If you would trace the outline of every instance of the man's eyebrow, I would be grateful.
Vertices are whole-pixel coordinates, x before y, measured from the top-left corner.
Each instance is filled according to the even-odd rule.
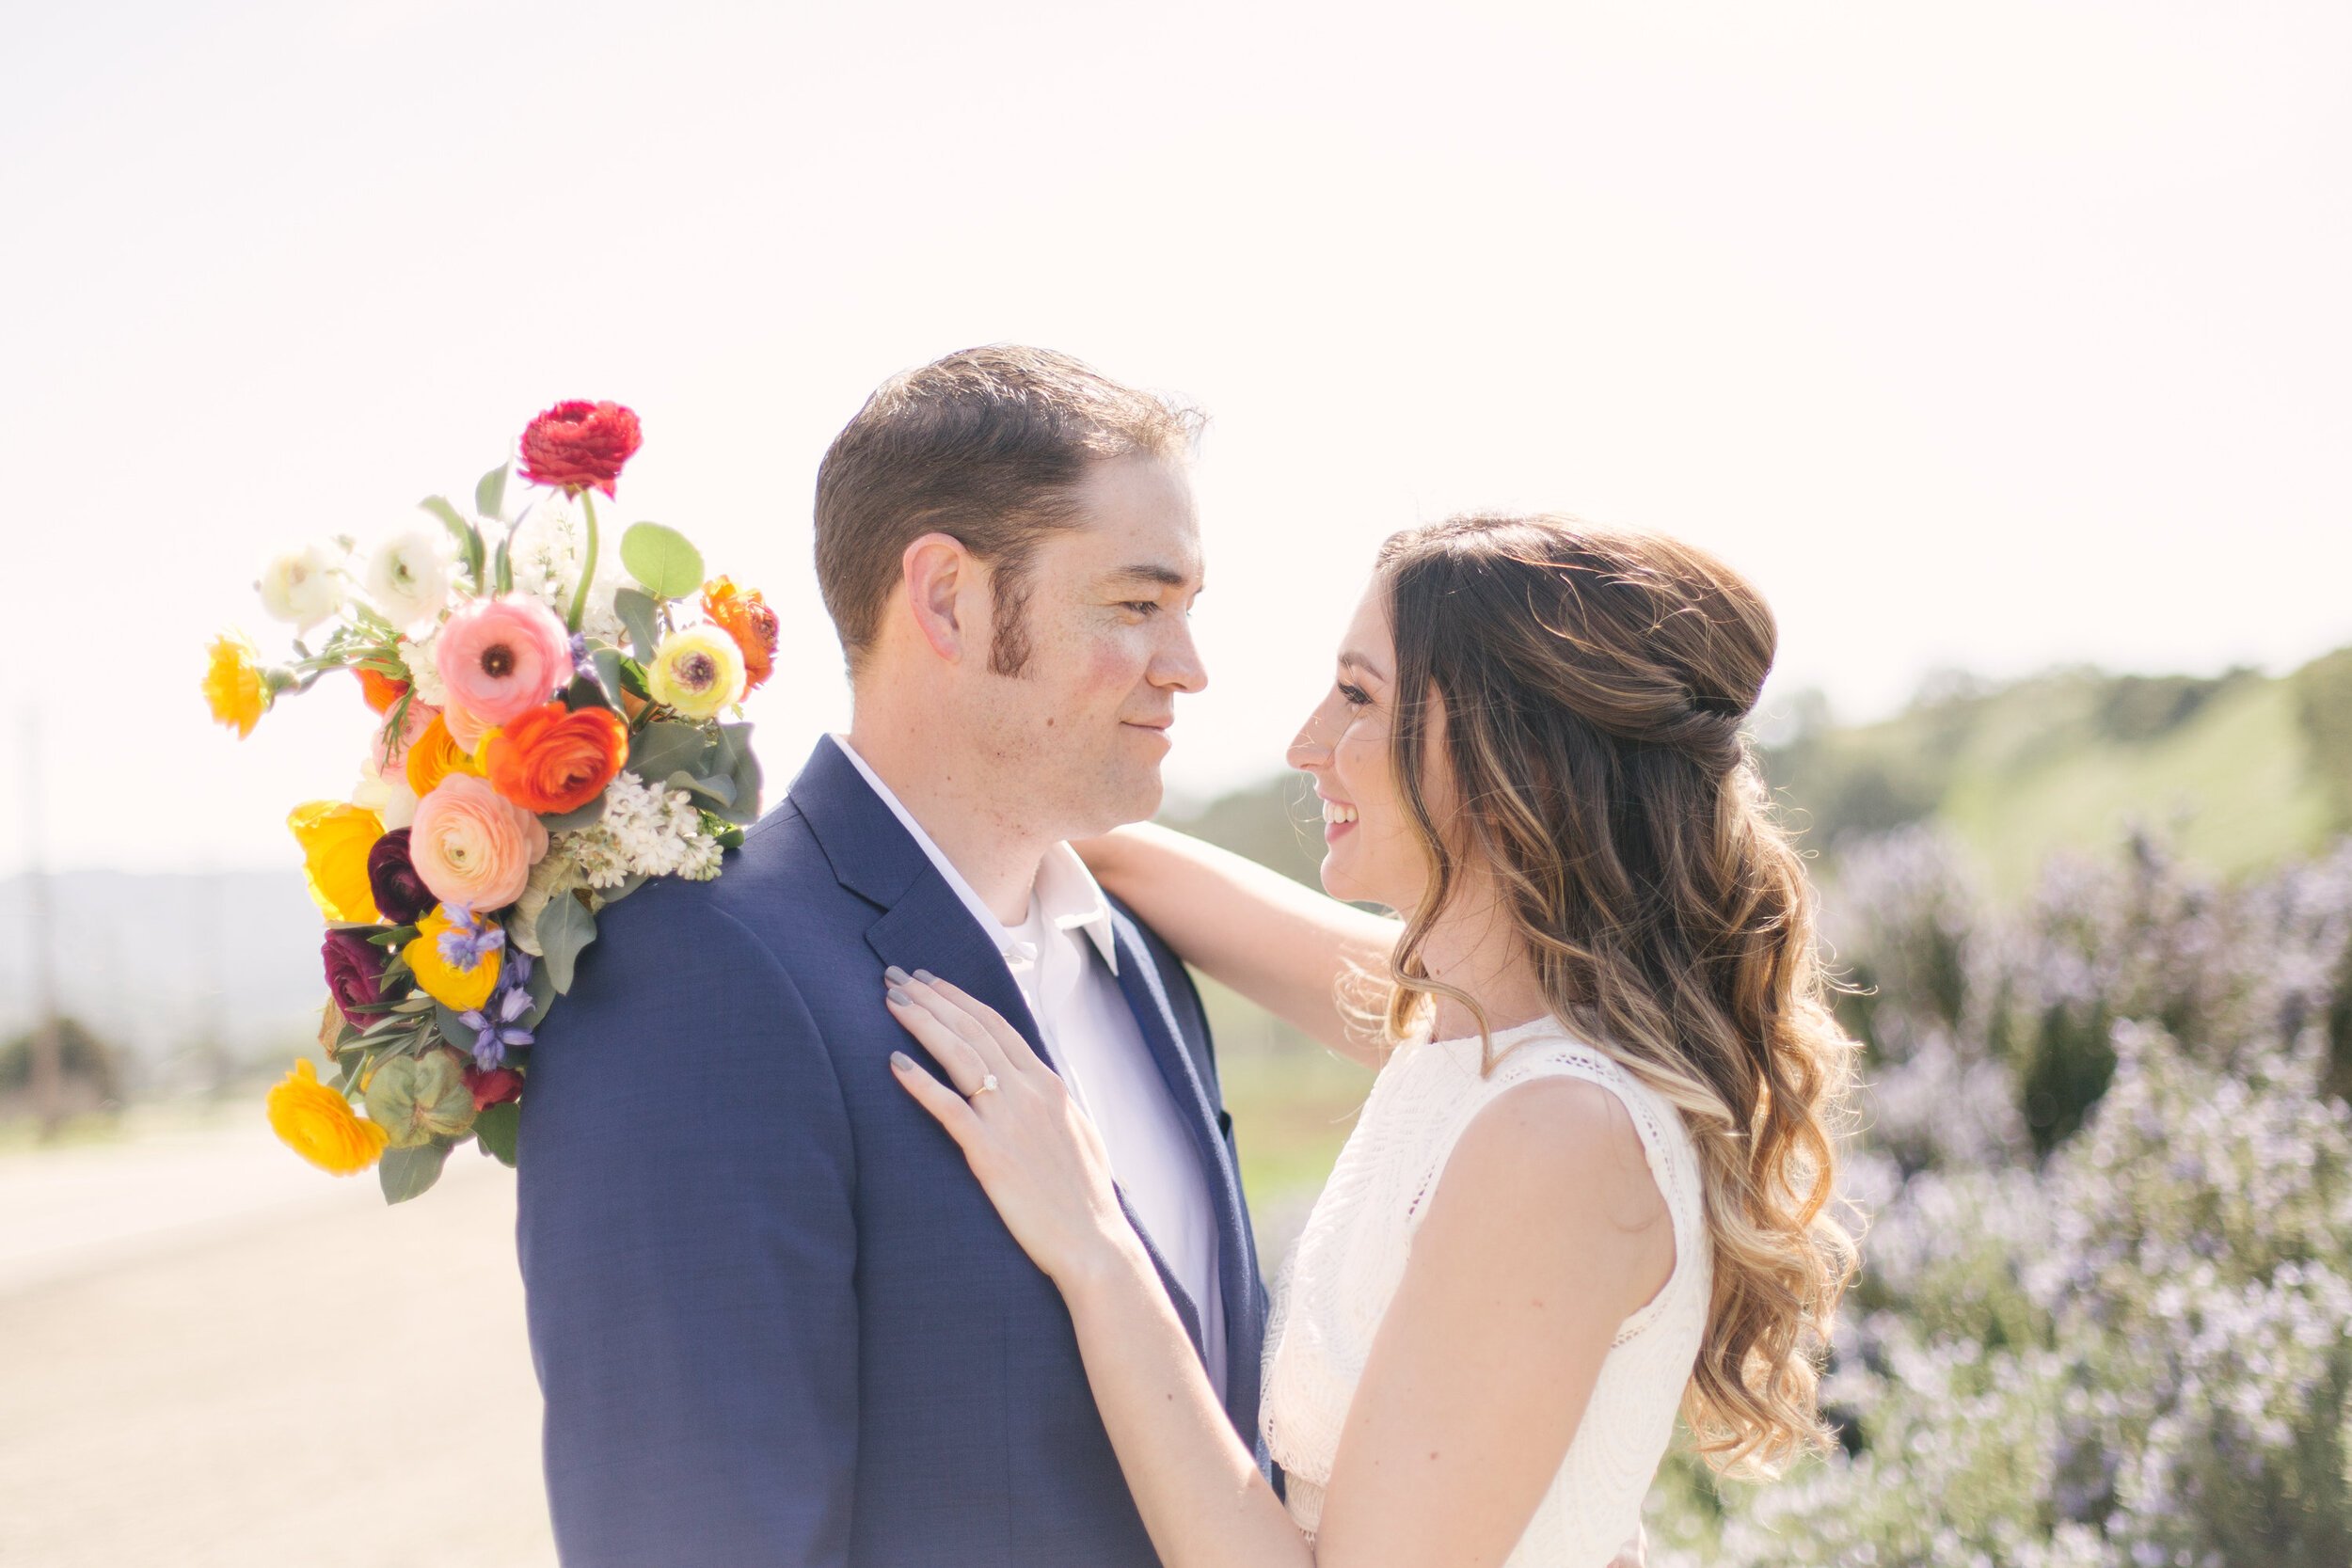
[[[1108,574],[1112,581],[1142,581],[1164,587],[1180,588],[1190,586],[1192,579],[1185,574],[1172,567],[1157,562],[1130,563]]]

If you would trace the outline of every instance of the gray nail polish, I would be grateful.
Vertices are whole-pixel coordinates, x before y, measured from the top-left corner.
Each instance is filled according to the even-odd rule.
[[[891,1059],[894,1069],[902,1071],[912,1071],[915,1066],[913,1060],[905,1053],[893,1051]]]
[[[890,1000],[901,1006],[914,1006],[913,999],[909,993],[898,986],[894,985],[888,989],[888,995]]]
[[[896,965],[890,965],[885,970],[885,979],[895,986],[904,986],[911,978],[907,972]]]
[[[928,985],[935,983],[936,977],[926,970],[918,969],[914,973],[914,978]]]

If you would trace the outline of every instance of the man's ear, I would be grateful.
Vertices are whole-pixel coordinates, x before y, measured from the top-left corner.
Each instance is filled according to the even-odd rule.
[[[945,533],[930,532],[911,541],[902,555],[902,582],[913,619],[934,652],[947,662],[960,662],[968,638],[985,630],[977,622],[972,594],[982,586],[977,562],[961,542]]]

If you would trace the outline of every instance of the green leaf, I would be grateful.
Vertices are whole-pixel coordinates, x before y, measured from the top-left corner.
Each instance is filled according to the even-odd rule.
[[[449,1151],[448,1145],[426,1143],[412,1148],[386,1149],[379,1162],[379,1178],[387,1202],[395,1204],[412,1199],[429,1189],[439,1178]]]
[[[536,927],[544,955],[544,964],[555,990],[561,994],[570,990],[579,955],[596,936],[595,917],[576,895],[567,894],[550,900],[540,915]]]
[[[513,1101],[507,1101],[485,1108],[477,1114],[472,1129],[485,1152],[511,1168],[516,1164],[516,1148],[519,1128],[519,1103]]]
[[[628,769],[647,783],[662,780],[678,771],[699,776],[708,770],[703,763],[710,749],[710,740],[700,725],[666,721],[648,724],[633,738],[628,764]]]
[[[585,707],[596,707],[612,710],[613,705],[596,676],[581,673],[564,690],[563,699],[569,710],[578,711]]]
[[[605,691],[609,705],[617,707],[623,689],[623,657],[617,650],[599,647],[591,655],[591,662]]]
[[[444,1042],[470,1058],[478,1032],[463,1022],[462,1017],[457,1011],[436,1000],[433,1004],[437,1029]]]
[[[748,826],[759,817],[763,775],[751,743],[753,727],[750,723],[720,724],[718,749],[722,755],[707,770],[713,774],[723,771],[732,782],[733,797],[719,815],[735,823]]]
[[[615,610],[627,630],[632,650],[641,663],[651,664],[659,644],[657,630],[657,606],[653,598],[636,589],[622,587],[615,590],[614,598]]]
[[[532,1005],[519,1021],[523,1028],[535,1030],[549,1010],[557,993],[547,963],[540,961],[532,964],[525,988],[532,998]]]
[[[478,531],[443,497],[426,497],[419,505],[436,515],[454,536],[468,569],[477,588],[483,585],[485,555],[485,546]]]
[[[502,465],[482,476],[475,489],[476,511],[479,515],[495,518],[501,515],[505,487],[510,468],[510,465]]]
[[[539,819],[544,828],[551,833],[581,830],[595,825],[602,820],[606,810],[607,797],[601,793],[590,802],[570,812],[558,815],[541,815]]]
[[[698,592],[704,578],[704,563],[698,551],[681,533],[661,525],[644,521],[631,526],[622,536],[620,551],[623,566],[657,599],[679,599]]]
[[[718,802],[723,806],[733,806],[735,793],[733,780],[725,776],[696,777],[680,771],[672,774],[667,781],[669,786],[701,794]]]

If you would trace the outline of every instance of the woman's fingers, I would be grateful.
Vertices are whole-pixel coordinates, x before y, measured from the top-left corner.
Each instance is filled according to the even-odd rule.
[[[924,1071],[912,1057],[901,1052],[893,1052],[892,1064],[895,1076],[926,1111],[930,1113],[968,1154],[973,1137],[979,1132],[977,1118],[965,1099]]]
[[[921,972],[920,982],[964,1012],[977,1022],[1006,1063],[1017,1069],[1041,1065],[1026,1039],[993,1008],[962,991],[949,982]]]
[[[932,1006],[904,988],[893,986],[884,1000],[891,1014],[945,1069],[956,1092],[968,1100],[995,1069],[970,1039],[955,1028]]]

